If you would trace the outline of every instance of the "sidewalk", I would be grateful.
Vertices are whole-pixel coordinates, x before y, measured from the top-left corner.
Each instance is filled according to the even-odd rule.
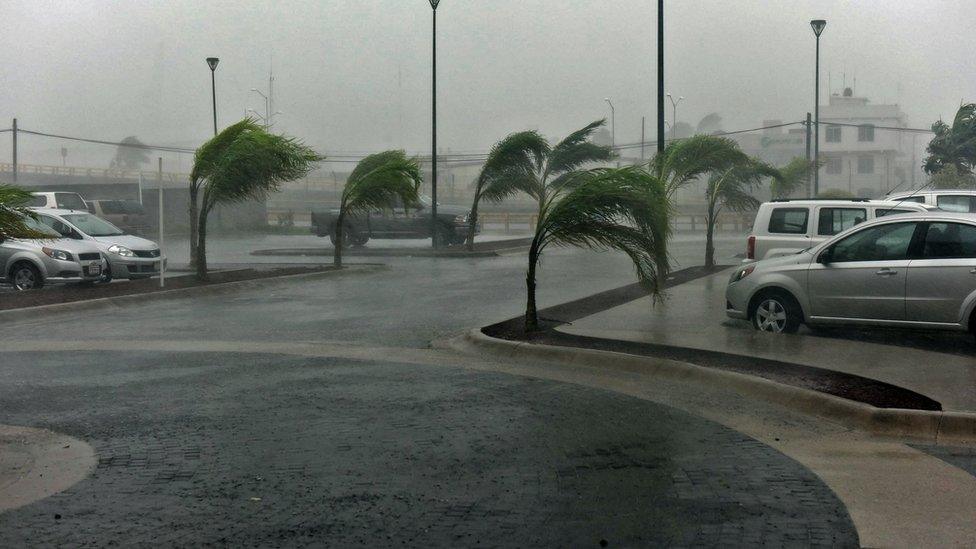
[[[970,348],[968,357],[954,334],[935,335],[946,339],[946,347],[956,349],[954,353],[934,351],[939,345],[904,346],[912,338],[899,332],[874,332],[874,341],[888,337],[901,339],[897,347],[880,343],[816,335],[805,329],[794,335],[768,334],[755,331],[747,322],[729,320],[724,313],[724,293],[729,273],[725,271],[671,288],[665,303],[654,306],[649,298],[643,298],[578,320],[557,328],[561,333],[636,342],[669,345],[769,359],[835,370],[884,382],[911,390],[936,400],[948,411],[976,411],[976,349]]]

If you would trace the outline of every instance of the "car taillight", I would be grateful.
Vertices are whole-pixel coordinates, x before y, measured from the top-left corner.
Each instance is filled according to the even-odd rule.
[[[747,251],[746,253],[747,259],[755,259],[755,248],[756,238],[754,235],[750,235],[747,240]]]

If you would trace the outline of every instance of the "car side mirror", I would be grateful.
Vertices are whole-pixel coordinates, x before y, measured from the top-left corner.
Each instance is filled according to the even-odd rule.
[[[825,265],[830,263],[832,259],[833,248],[829,248],[821,252],[817,257],[816,262],[820,264],[824,264]]]

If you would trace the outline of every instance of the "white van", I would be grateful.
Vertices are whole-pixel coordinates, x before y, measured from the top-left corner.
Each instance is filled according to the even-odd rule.
[[[935,207],[915,202],[883,201],[864,199],[784,199],[764,203],[760,206],[747,242],[746,262],[793,254],[818,244],[839,233],[864,221],[888,215],[935,210]]]
[[[976,191],[970,190],[957,190],[945,189],[941,190],[908,191],[890,194],[885,200],[892,201],[913,202],[935,206],[944,211],[963,213],[976,213]]]
[[[72,192],[31,192],[32,197],[27,206],[32,207],[84,211],[88,211],[88,206],[86,202],[80,194]]]

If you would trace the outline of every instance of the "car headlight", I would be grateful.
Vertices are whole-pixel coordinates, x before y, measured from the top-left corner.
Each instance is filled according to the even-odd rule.
[[[112,245],[108,250],[109,252],[125,257],[133,257],[135,256],[134,252],[126,247],[118,245]]]
[[[469,221],[469,216],[468,214],[464,214],[462,215],[458,215],[454,218],[454,222],[459,224],[466,223]]]
[[[739,281],[751,274],[755,268],[754,264],[749,266],[745,267],[738,270],[733,274],[730,280],[730,283],[734,283]]]
[[[42,250],[45,254],[54,259],[65,261],[72,261],[72,256],[69,252],[57,249],[43,247]]]

